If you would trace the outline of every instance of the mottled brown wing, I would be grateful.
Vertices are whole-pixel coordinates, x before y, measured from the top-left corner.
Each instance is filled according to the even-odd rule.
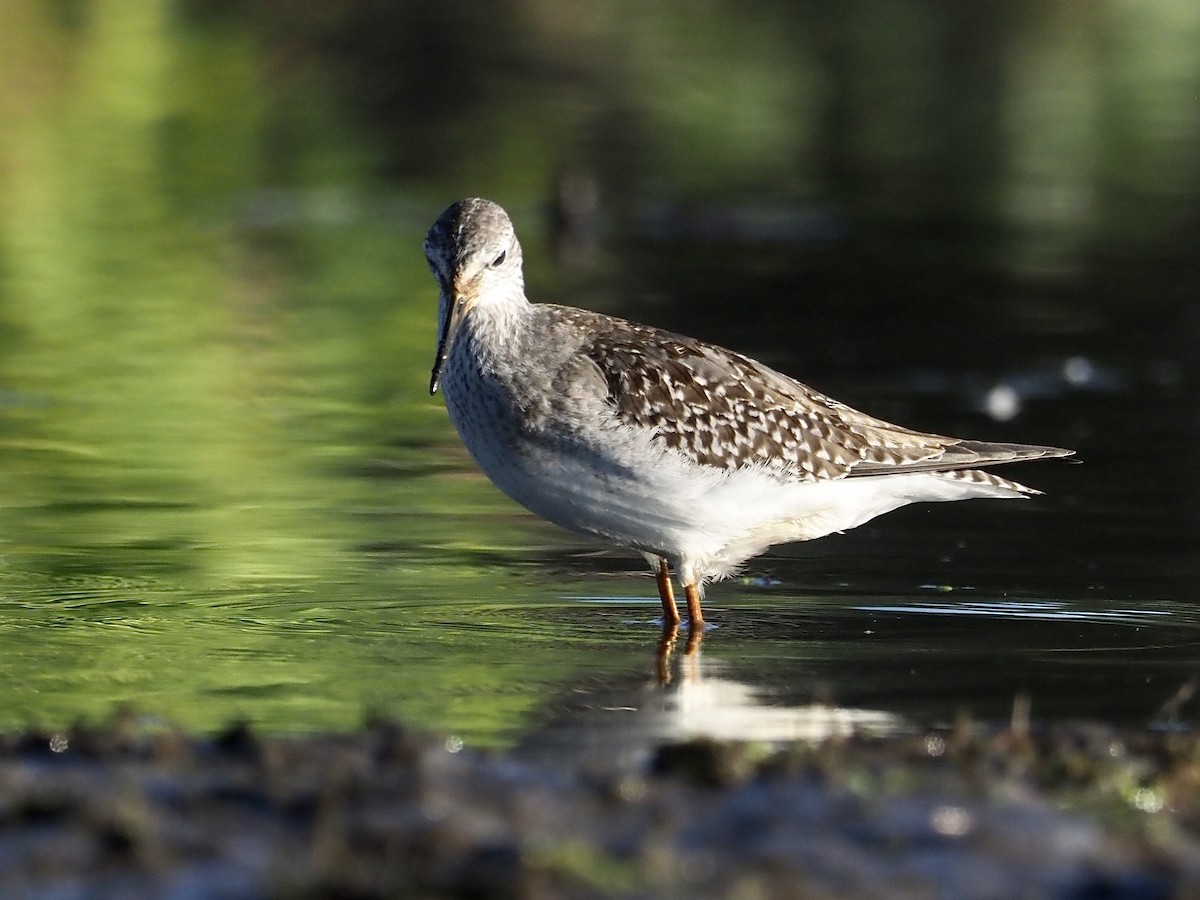
[[[885,469],[940,458],[955,440],[907,430],[867,417],[745,357],[705,343],[647,327],[617,321],[611,329],[600,332],[583,351],[600,370],[608,386],[610,400],[622,420],[653,431],[656,438],[700,464],[729,469],[756,464],[779,466],[805,480],[838,479],[866,462]]]
[[[980,443],[913,431],[861,413],[742,355],[683,336],[618,320],[606,320],[610,326],[596,330],[594,339],[581,350],[599,369],[608,386],[609,399],[620,417],[631,424],[652,430],[656,438],[702,465],[731,469],[756,464],[779,467],[792,477],[811,481],[909,471],[952,471],[1023,459],[1067,455],[1069,451],[1021,445]]]

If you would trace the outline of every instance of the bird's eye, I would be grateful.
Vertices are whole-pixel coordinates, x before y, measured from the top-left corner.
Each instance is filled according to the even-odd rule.
[[[507,251],[501,251],[497,257],[490,263],[491,267],[498,267],[502,265],[505,261],[507,257]]]

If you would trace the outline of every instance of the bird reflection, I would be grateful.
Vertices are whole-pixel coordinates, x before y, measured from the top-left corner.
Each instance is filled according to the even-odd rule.
[[[750,682],[740,680],[720,657],[720,650],[738,638],[732,629],[710,635],[702,667],[703,628],[681,628],[676,624],[665,624],[655,648],[649,680],[645,668],[625,679],[608,672],[573,688],[570,702],[559,716],[526,737],[521,752],[536,757],[552,758],[558,764],[568,757],[601,770],[627,770],[644,766],[664,744],[695,740],[775,742],[816,742],[856,734],[893,733],[905,726],[900,717],[885,711],[838,706],[830,702],[793,702],[786,697],[793,690],[782,691],[753,677]]]
[[[656,681],[660,687],[667,687],[673,682],[672,659],[680,630],[678,623],[664,621],[663,627],[655,658]],[[686,679],[699,679],[700,649],[703,638],[704,627],[693,628],[689,627],[687,631],[687,638],[681,663],[682,677]]]
[[[654,740],[675,740],[699,737],[721,740],[796,740],[817,741],[858,732],[892,732],[902,726],[898,717],[884,711],[848,708],[820,702],[797,706],[778,704],[759,686],[733,680],[725,674],[720,660],[711,660],[706,673],[701,667],[701,646],[704,639],[704,628],[687,628],[685,638],[677,624],[664,623],[654,657],[655,695],[639,704],[636,715],[639,728]]]

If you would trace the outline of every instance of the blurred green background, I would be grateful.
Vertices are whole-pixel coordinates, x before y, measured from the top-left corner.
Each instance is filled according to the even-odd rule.
[[[962,4],[919,0],[642,2],[283,0],[5,0],[0,39],[0,669],[3,727],[103,716],[121,702],[202,729],[242,716],[276,729],[346,728],[376,709],[492,742],[507,740],[585,671],[649,672],[654,598],[637,560],[606,556],[523,515],[476,474],[427,388],[437,299],[420,251],[424,228],[454,198],[486,195],[509,207],[525,243],[530,296],[604,309],[720,341],[767,360],[871,412],[935,430],[1079,446],[1092,467],[1025,476],[1066,496],[1076,522],[978,510],[982,531],[1028,528],[1031,545],[994,544],[1028,567],[998,574],[990,562],[958,574],[978,585],[1079,599],[1196,599],[1195,381],[1200,277],[1200,6],[1191,0],[1024,0]],[[897,556],[937,559],[956,540],[881,549],[877,532],[837,548],[800,548],[801,562],[836,557],[784,583],[801,594],[848,582],[916,589],[922,573],[887,582]]]

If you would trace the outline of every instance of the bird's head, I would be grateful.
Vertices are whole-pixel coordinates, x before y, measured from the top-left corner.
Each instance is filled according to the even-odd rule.
[[[442,370],[451,353],[459,330],[472,309],[492,304],[505,304],[524,299],[521,248],[511,221],[503,208],[489,200],[474,198],[458,201],[447,208],[429,229],[424,246],[426,258],[440,289],[437,351],[432,370],[430,386],[431,395],[437,391]]]

